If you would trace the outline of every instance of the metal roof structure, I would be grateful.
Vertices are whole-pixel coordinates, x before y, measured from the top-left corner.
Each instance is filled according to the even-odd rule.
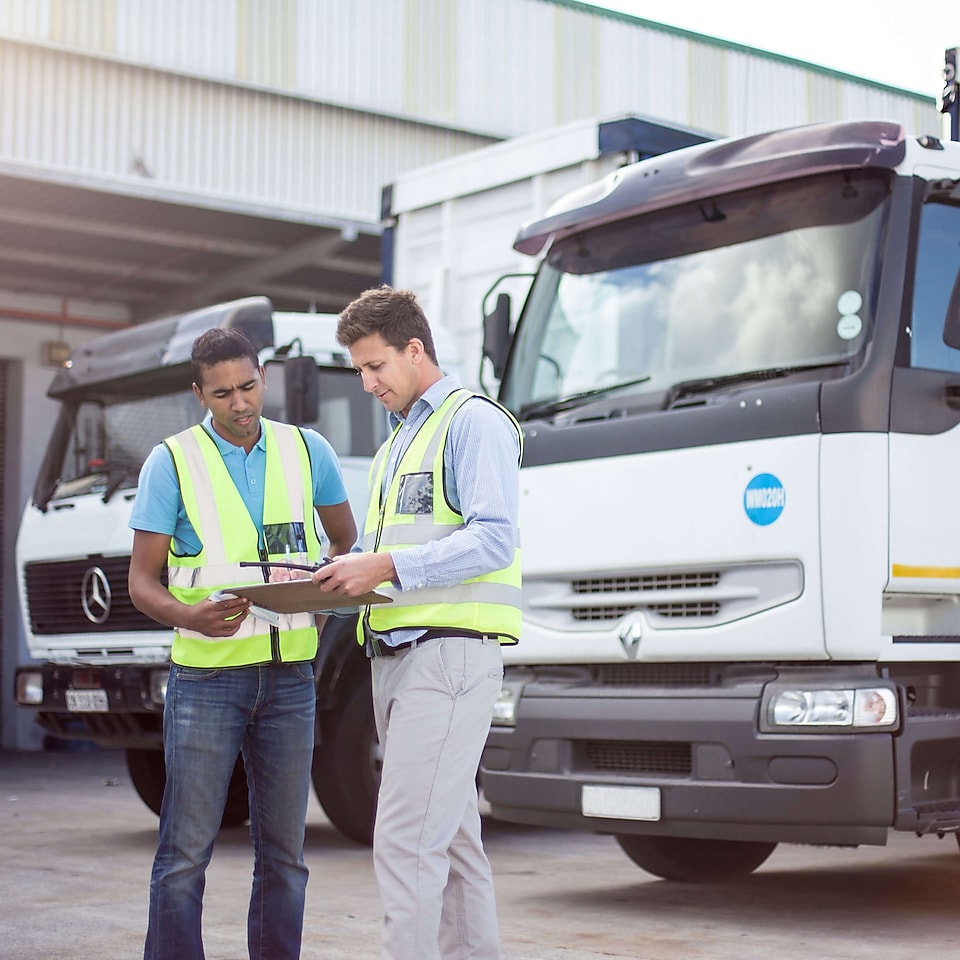
[[[92,301],[117,304],[129,322],[252,295],[268,295],[279,310],[335,312],[380,278],[380,236],[369,224],[315,220],[211,203],[211,199],[151,187],[148,180],[139,194],[122,184],[30,171],[29,177],[0,164],[0,288],[55,297],[63,302]],[[64,320],[83,321],[75,309],[64,308]],[[22,310],[23,319],[31,319],[29,310]],[[3,308],[7,317],[18,311]]]

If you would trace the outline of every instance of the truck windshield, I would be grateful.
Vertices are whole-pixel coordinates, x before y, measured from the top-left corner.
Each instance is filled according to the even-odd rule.
[[[181,390],[164,395],[117,399],[110,403],[98,398],[65,403],[50,442],[37,485],[36,498],[44,507],[47,500],[56,500],[87,493],[113,493],[120,489],[136,487],[142,463],[154,445],[163,439],[202,420],[204,412],[191,390]]]
[[[94,492],[108,499],[121,489],[136,488],[142,464],[153,447],[167,437],[202,421],[205,412],[190,389],[181,389],[185,376],[171,374],[165,386],[145,397],[140,384],[124,387],[120,382],[98,390],[96,395],[66,399],[47,449],[34,492],[34,501],[42,510],[52,501]],[[329,440],[340,457],[371,458],[388,433],[388,423],[381,404],[363,391],[362,382],[349,367],[317,367],[318,418],[304,425],[319,431]],[[264,362],[267,389],[264,395],[263,416],[276,420],[287,420],[281,360]],[[170,380],[176,381],[176,389],[170,389]]]
[[[877,285],[880,244],[891,182],[887,176],[860,172],[823,175],[719,196],[600,226],[555,243],[541,267],[524,311],[500,395],[505,405],[522,416],[590,402],[594,397],[648,396],[655,409],[677,393],[735,383],[741,375],[757,380],[812,367],[845,365],[859,352],[869,335]]]

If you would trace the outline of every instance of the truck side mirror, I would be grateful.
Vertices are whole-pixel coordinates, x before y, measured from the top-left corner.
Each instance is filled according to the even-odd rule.
[[[307,354],[286,358],[283,362],[285,401],[287,421],[293,424],[300,425],[317,422],[319,412],[318,379],[315,359]]]
[[[492,312],[483,314],[483,342],[482,346],[483,356],[491,360],[495,377],[500,380],[504,372],[510,341],[510,324],[511,302],[510,295],[506,293],[500,293],[497,297],[495,306]]]

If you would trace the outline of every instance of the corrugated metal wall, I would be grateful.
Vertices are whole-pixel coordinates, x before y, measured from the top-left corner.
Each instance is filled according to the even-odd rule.
[[[735,134],[812,121],[870,116],[899,120],[912,130],[937,133],[941,127],[936,101],[744,48],[560,0],[5,0],[0,6],[0,160],[70,169],[117,178],[149,176],[168,186],[339,218],[377,221],[380,188],[399,172],[499,139],[591,116],[635,113],[716,134]]]
[[[125,62],[68,54],[58,50],[0,39],[0,159],[90,173],[115,179],[146,178],[181,189],[299,211],[323,219],[377,219],[380,188],[398,172],[490,141],[469,135],[330,106],[314,101],[138,67]]]

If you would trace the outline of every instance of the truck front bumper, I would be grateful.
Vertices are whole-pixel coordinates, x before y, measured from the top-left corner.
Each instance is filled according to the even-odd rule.
[[[17,668],[15,678],[18,706],[35,710],[35,720],[46,732],[57,738],[69,740],[90,740],[107,747],[158,747],[162,741],[163,698],[169,665],[160,664],[144,665],[116,664],[99,666],[44,663]]]
[[[896,731],[761,733],[758,722],[763,682],[758,680],[707,689],[630,691],[546,682],[528,683],[520,700],[515,727],[493,726],[481,762],[482,788],[494,816],[504,820],[609,833],[638,833],[725,839],[834,844],[885,843],[890,827],[931,833],[956,829],[960,820],[955,806],[937,821],[920,814],[910,788],[897,792],[897,782],[920,782],[908,765],[919,741],[960,746],[957,718],[929,721],[924,732],[915,726]]]

